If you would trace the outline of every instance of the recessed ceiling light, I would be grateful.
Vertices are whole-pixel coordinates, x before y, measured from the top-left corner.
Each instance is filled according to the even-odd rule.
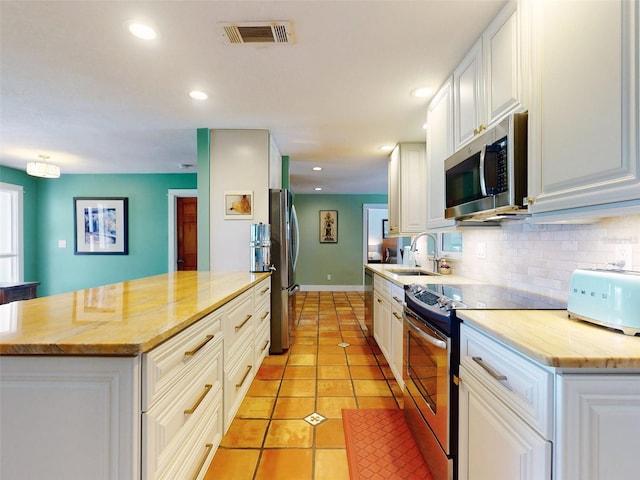
[[[316,191],[320,191],[323,189],[320,187],[315,187],[314,190]]]
[[[131,34],[132,34],[138,38],[145,40],[152,40],[156,38],[156,32],[150,27],[146,25],[139,23],[130,23],[128,27]]]
[[[428,87],[421,87],[413,90],[412,89],[411,95],[417,98],[423,98],[428,97],[433,94],[433,89]]]
[[[321,167],[315,166],[317,167],[313,167],[312,170],[317,171],[321,171],[322,169],[322,167]]]
[[[384,151],[392,151],[394,147],[393,145],[382,145],[379,149],[379,150]]]
[[[189,96],[194,99],[199,100],[206,100],[208,97],[209,96],[205,93],[201,91],[197,91],[195,90],[190,92],[189,91]]]

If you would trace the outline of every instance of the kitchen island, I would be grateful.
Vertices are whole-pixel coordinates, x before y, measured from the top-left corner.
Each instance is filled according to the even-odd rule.
[[[177,272],[0,306],[0,387],[3,395],[0,404],[0,477],[4,480],[32,478],[77,479],[202,478],[225,429],[225,419],[232,418],[268,348],[270,313],[270,278],[268,273],[245,273]]]

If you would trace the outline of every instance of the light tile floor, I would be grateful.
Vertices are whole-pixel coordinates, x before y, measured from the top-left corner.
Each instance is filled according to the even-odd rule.
[[[265,359],[250,387],[247,395],[213,459],[204,480],[347,480],[349,476],[341,414],[342,408],[402,408],[402,394],[385,359],[373,338],[365,336],[360,326],[364,319],[364,301],[362,292],[299,292],[296,296],[297,326],[293,333],[293,345],[286,354],[270,356]],[[304,420],[311,415],[314,425]]]

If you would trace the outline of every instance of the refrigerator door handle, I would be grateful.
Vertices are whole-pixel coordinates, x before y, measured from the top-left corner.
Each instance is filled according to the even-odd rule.
[[[292,263],[293,271],[295,271],[299,254],[299,243],[300,237],[298,220],[296,210],[294,204],[291,207],[291,213],[292,233],[295,232],[295,240],[292,239],[292,246],[295,246],[295,253],[293,254]]]

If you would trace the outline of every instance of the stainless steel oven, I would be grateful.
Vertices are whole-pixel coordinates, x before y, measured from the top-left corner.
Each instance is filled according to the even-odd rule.
[[[404,344],[405,366],[404,370],[405,392],[404,409],[407,422],[433,475],[435,480],[449,480],[455,478],[454,446],[457,445],[457,426],[453,409],[452,400],[454,395],[451,370],[453,349],[452,338],[434,328],[409,309],[404,309]]]
[[[456,315],[458,309],[566,309],[566,303],[520,291],[492,285],[446,285],[436,284],[405,286],[404,331],[404,354],[403,375],[405,384],[404,405],[405,417],[435,480],[457,480],[458,426],[458,379],[460,356],[460,321]]]

